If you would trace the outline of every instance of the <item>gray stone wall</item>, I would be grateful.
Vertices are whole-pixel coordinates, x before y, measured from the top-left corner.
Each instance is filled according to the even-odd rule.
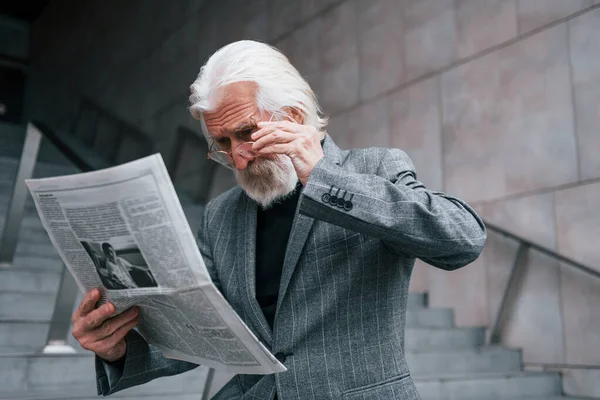
[[[599,270],[600,196],[600,0],[289,0],[153,1],[151,7],[143,0],[107,4],[101,1],[80,2],[52,1],[33,29],[33,67],[29,112],[57,125],[66,124],[81,95],[92,98],[150,135],[169,163],[178,126],[200,133],[199,125],[186,113],[187,90],[205,59],[221,45],[242,38],[267,41],[281,49],[314,87],[327,114],[331,116],[330,133],[341,147],[392,146],[404,149],[414,160],[420,179],[432,189],[442,190],[471,202],[487,220]],[[520,298],[505,333],[506,345],[525,348],[525,362],[600,364],[600,284],[545,256],[531,252]],[[492,233],[482,258],[465,268],[450,274],[418,263],[412,283],[412,291],[429,291],[432,306],[456,307],[458,325],[489,325],[494,321],[518,245]],[[566,388],[572,394],[600,394],[598,371],[567,371]],[[231,185],[230,175],[218,169],[209,194],[213,196]]]

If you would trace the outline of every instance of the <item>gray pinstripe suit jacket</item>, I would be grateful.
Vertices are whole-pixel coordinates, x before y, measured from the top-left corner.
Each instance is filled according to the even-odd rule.
[[[283,373],[265,376],[237,375],[214,398],[220,400],[247,399],[271,400],[277,391],[278,399],[327,399],[364,400],[419,399],[405,360],[404,349],[405,316],[410,276],[417,257],[434,266],[451,271],[472,262],[480,254],[486,238],[485,226],[473,210],[459,199],[426,189],[416,178],[413,163],[401,150],[375,148],[341,151],[328,136],[323,145],[325,156],[316,166],[300,198],[286,252],[274,325],[271,331],[255,298],[255,264],[256,205],[238,186],[208,203],[198,243],[214,282],[241,317],[264,344],[281,358],[288,370]],[[188,371],[196,365],[165,358],[134,331],[127,336],[128,346],[123,373],[114,375],[97,359],[98,393],[105,395],[164,376]],[[323,195],[333,187],[352,201],[353,207],[349,210],[324,202]]]

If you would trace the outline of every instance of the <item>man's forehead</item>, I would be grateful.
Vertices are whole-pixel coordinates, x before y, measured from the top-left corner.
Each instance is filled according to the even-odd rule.
[[[243,129],[256,123],[257,119],[258,111],[249,107],[245,107],[238,111],[218,113],[218,111],[214,113],[206,113],[204,116],[206,126],[211,136],[218,136],[229,133],[233,133]]]
[[[259,113],[256,103],[256,87],[245,82],[239,82],[227,86],[219,97],[214,111],[204,113],[203,117],[208,130],[211,136],[218,136],[234,131],[254,122]]]

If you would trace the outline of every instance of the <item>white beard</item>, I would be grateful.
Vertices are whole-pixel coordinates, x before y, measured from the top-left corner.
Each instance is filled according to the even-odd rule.
[[[249,197],[255,201],[265,210],[275,203],[293,192],[298,181],[298,178],[292,163],[289,157],[284,155],[278,155],[273,158],[257,158],[249,164],[247,168],[243,170],[234,170],[235,174],[236,180]]]

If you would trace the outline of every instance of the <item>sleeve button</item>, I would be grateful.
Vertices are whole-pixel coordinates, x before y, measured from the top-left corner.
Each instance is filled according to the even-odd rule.
[[[352,210],[353,206],[353,203],[350,201],[346,201],[343,206],[343,207],[345,211],[349,211]]]

